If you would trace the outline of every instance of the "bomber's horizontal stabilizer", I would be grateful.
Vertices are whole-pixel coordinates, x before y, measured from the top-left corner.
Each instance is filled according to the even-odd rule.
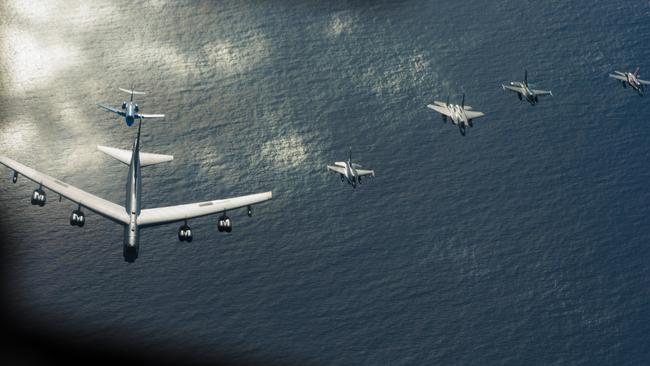
[[[126,150],[103,146],[98,145],[97,148],[100,151],[122,162],[128,166],[131,162],[132,151]],[[146,153],[140,152],[139,154],[141,167],[152,165],[173,160],[173,156],[169,155],[158,154],[150,153]]]

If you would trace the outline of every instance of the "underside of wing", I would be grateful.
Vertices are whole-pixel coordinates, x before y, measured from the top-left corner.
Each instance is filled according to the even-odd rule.
[[[483,112],[473,111],[466,111],[465,114],[468,119],[474,119],[479,118],[484,116],[484,114]]]
[[[650,85],[650,81],[642,80],[641,79],[637,79],[638,82],[645,85]]]
[[[447,116],[451,116],[451,112],[449,110],[447,106],[442,106],[434,104],[428,104],[427,107],[437,112]]]
[[[358,169],[356,169],[356,172],[358,176],[366,176],[371,175],[373,178],[375,175],[375,174],[374,170]]]
[[[516,92],[522,94],[523,94],[523,91],[521,87],[509,85],[502,85],[502,88],[505,90]]]
[[[621,75],[615,74],[609,74],[609,77],[617,79],[623,81],[627,81],[627,78]]]
[[[110,112],[112,112],[122,116],[125,116],[125,113],[122,111],[117,109],[101,103],[100,103],[95,104],[99,107],[104,109]]]
[[[145,119],[148,118],[163,118],[166,116],[163,114],[137,114],[136,117],[137,118]]]
[[[328,165],[327,167],[328,171],[332,171],[336,173],[342,174],[346,174],[346,172],[344,168],[336,165]]]
[[[124,207],[98,197],[44,174],[6,157],[0,157],[0,163],[40,185],[88,209],[114,221],[123,224],[129,224],[129,216]]]
[[[137,220],[138,224],[142,226],[148,226],[185,220],[217,213],[221,213],[225,211],[248,206],[266,201],[272,199],[272,191],[227,199],[210,201],[149,209],[142,209]]]

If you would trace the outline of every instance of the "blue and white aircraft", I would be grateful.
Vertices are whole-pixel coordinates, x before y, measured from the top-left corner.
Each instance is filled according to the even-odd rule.
[[[143,114],[139,113],[139,106],[133,102],[133,94],[143,95],[147,93],[144,92],[119,88],[119,90],[130,94],[130,101],[124,101],[121,106],[121,110],[109,106],[98,102],[96,105],[101,108],[105,110],[119,115],[125,118],[125,123],[129,126],[133,125],[135,119],[156,118],[163,118],[166,116],[163,114]]]
[[[174,222],[183,222],[178,231],[178,240],[192,242],[192,232],[187,223],[189,219],[214,214],[221,213],[217,225],[220,232],[232,232],[232,220],[226,215],[226,211],[247,206],[248,216],[252,216],[252,205],[272,199],[272,191],[225,199],[164,207],[143,209],[141,203],[141,167],[152,165],[173,160],[173,156],[140,152],[140,134],[142,121],[139,123],[137,136],[131,151],[97,145],[99,150],[127,165],[129,169],[127,177],[125,204],[119,205],[101,198],[44,174],[4,156],[0,156],[0,163],[13,171],[13,183],[16,183],[19,173],[39,185],[33,192],[31,198],[31,205],[45,206],[46,200],[45,188],[59,194],[59,200],[63,197],[79,205],[72,211],[69,225],[83,227],[85,223],[85,215],[82,206],[124,227],[123,246],[124,259],[128,262],[134,262],[138,255],[141,228]]]

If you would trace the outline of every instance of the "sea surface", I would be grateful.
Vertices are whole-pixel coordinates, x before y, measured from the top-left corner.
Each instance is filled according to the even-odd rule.
[[[90,212],[82,229],[67,224],[74,204],[49,191],[45,208],[28,204],[35,184],[22,177],[13,186],[10,169],[0,167],[0,225],[4,230],[5,301],[25,320],[26,334],[44,329],[75,341],[115,342],[154,356],[159,349],[176,349],[208,364],[222,356],[241,363],[323,365],[637,365],[650,364],[650,190],[650,95],[642,97],[608,77],[609,72],[640,70],[641,78],[650,79],[650,1],[238,1],[4,1],[0,6],[0,153],[108,200],[123,204],[127,167],[96,150],[96,144],[129,149],[137,130],[96,107],[96,101],[118,106],[129,98],[118,87],[147,91],[135,98],[143,113],[166,113],[164,120],[146,120],[142,126],[142,151],[174,155],[173,162],[143,168],[143,207],[148,208],[272,191],[274,200],[255,206],[251,219],[243,209],[229,212],[235,226],[231,234],[217,232],[215,215],[192,220],[193,243],[177,241],[178,223],[143,229],[138,260],[128,264],[122,257],[122,227]],[[435,100],[460,101],[464,93],[468,104],[485,114],[465,135],[425,106]],[[354,190],[326,170],[326,164],[346,159],[351,146],[353,160],[377,172]],[[554,93],[533,107],[501,89],[501,83],[522,80],[526,69],[530,83]]]

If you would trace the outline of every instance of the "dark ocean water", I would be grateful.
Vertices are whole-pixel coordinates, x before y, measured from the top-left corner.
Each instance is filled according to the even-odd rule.
[[[142,230],[140,257],[132,264],[122,261],[122,228],[91,213],[84,229],[72,228],[66,221],[74,205],[51,194],[44,209],[27,202],[34,184],[22,178],[14,187],[8,168],[0,188],[0,225],[8,231],[4,246],[8,302],[31,322],[64,328],[66,338],[103,341],[114,338],[153,355],[160,345],[184,350],[208,362],[221,353],[240,361],[338,365],[428,365],[505,364],[640,365],[650,363],[650,261],[649,176],[650,101],[619,85],[606,74],[641,67],[641,76],[650,75],[650,2],[646,1],[513,1],[254,2],[6,1],[1,5],[0,153],[113,202],[123,203],[126,168],[94,149],[97,144],[129,149],[137,130],[95,107],[97,100],[117,105],[128,96],[116,88],[129,87],[150,92],[136,99],[144,113],[165,113],[168,118],[143,124],[143,151],[174,154],[174,162],[143,169],[144,208],[214,199],[271,190],[274,200],[258,206],[252,219],[242,210],[230,213],[235,226],[231,235],[216,232],[216,216],[191,220],[195,240],[190,244],[177,242],[175,224]],[[470,105],[486,113],[464,137],[425,105],[433,100],[459,100],[464,92]],[[350,145],[356,161],[377,171],[377,177],[355,190],[324,170],[327,163],[345,159]],[[500,83],[523,78],[524,68],[539,88],[551,88],[554,95],[534,107],[501,90]]]

